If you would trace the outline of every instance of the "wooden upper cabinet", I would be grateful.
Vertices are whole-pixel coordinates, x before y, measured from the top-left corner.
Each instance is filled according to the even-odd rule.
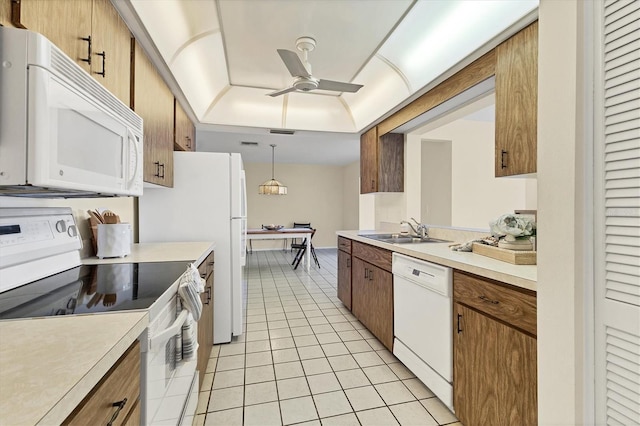
[[[23,27],[42,34],[70,57],[127,106],[130,100],[130,41],[131,35],[126,25],[109,0],[21,0],[17,2],[12,2],[12,22],[14,26]]]
[[[360,174],[361,192],[362,194],[366,193],[377,192],[378,183],[377,168],[378,159],[377,144],[378,137],[377,134],[377,127],[374,127],[361,135],[360,158]]]
[[[18,2],[12,2],[12,24],[19,28],[25,28],[43,35],[74,60],[84,69],[88,72],[90,71],[89,58],[93,61],[93,54],[90,55],[89,40],[93,43],[92,32],[92,12],[93,0],[22,0]]]
[[[91,68],[91,74],[96,79],[125,104],[129,105],[130,101],[131,75],[130,71],[131,61],[131,33],[109,0],[93,0],[92,27],[92,44],[93,56]]]
[[[0,25],[7,27],[11,27],[15,26],[11,23],[11,0],[0,0]]]
[[[535,173],[537,169],[537,86],[538,64],[538,25],[536,21],[500,45],[496,49],[496,83],[495,96],[496,100],[495,125],[495,177]]]
[[[400,192],[404,191],[404,135],[400,134],[388,133],[379,137],[376,126],[368,131],[361,135],[361,155],[360,159],[361,177],[361,193],[386,192]]]
[[[137,41],[132,40],[131,45],[134,51],[132,67],[133,81],[132,109],[144,119],[144,181],[171,187],[173,186],[173,174],[174,98],[172,93]]]
[[[195,130],[193,124],[179,102],[175,98],[174,102],[175,108],[174,120],[175,119],[174,127],[175,131],[174,144],[174,150],[179,151],[195,151]]]

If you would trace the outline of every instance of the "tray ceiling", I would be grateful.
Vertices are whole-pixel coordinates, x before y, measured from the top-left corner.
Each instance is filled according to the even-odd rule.
[[[168,71],[177,85],[177,98],[187,101],[189,111],[199,130],[198,150],[212,150],[214,137],[199,137],[209,129],[247,135],[247,129],[284,129],[311,132],[331,132],[331,137],[345,144],[345,138],[336,136],[344,132],[350,145],[357,143],[357,134],[390,112],[422,93],[473,55],[486,51],[535,19],[538,0],[146,0],[119,0],[114,3],[128,22],[134,21],[133,31],[154,60],[165,63],[159,66]],[[277,97],[266,96],[271,92],[290,86],[293,80],[275,49],[288,49],[298,53],[294,42],[303,35],[316,39],[316,49],[308,53],[313,75],[318,78],[364,84],[358,93],[337,93],[317,90],[311,93],[293,92]],[[348,158],[358,155],[354,144]]]

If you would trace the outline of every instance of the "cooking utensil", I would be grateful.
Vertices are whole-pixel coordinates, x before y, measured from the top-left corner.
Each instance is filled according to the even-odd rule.
[[[107,210],[103,212],[104,223],[107,224],[115,224],[120,223],[120,220],[118,215],[113,212],[109,210]]]
[[[88,210],[87,212],[91,218],[94,218],[97,223],[105,223],[104,220],[103,216],[96,210]]]
[[[103,306],[108,307],[114,305],[116,301],[117,297],[117,295],[115,294],[105,294],[104,297],[103,302]]]

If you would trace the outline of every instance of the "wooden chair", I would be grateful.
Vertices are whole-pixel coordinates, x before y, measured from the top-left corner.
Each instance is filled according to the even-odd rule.
[[[306,251],[306,245],[307,239],[306,241],[306,237],[301,244],[292,243],[292,249],[296,249],[298,250],[296,254],[292,263],[292,266],[294,266],[294,271],[298,267]],[[320,268],[320,265],[316,255],[315,250],[312,243],[310,245],[311,254],[313,258],[316,265]],[[312,229],[312,232],[309,238],[312,240],[313,236],[315,235],[316,229]]]

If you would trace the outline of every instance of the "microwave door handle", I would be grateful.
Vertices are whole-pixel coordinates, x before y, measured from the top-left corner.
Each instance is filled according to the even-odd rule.
[[[132,141],[134,145],[135,161],[135,170],[131,178],[127,184],[127,189],[130,189],[133,184],[137,178],[139,171],[138,150],[139,146],[138,145],[139,143],[137,139],[130,129],[127,128],[127,134],[128,132],[127,138],[129,142],[128,149]]]
[[[169,339],[173,337],[180,332],[183,325],[186,321],[189,313],[186,309],[183,309],[172,325],[167,328],[156,335],[150,337],[149,342],[149,348],[151,349],[161,345],[165,343]]]

